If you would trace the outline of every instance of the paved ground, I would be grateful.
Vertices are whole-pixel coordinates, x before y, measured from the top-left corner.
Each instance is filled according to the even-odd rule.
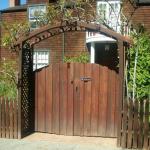
[[[69,136],[62,136],[47,134],[37,133],[35,133],[21,140],[12,140],[0,139],[0,150],[121,150],[121,148],[117,148],[116,145],[116,139],[103,138],[95,137],[83,137],[73,136],[75,137]]]

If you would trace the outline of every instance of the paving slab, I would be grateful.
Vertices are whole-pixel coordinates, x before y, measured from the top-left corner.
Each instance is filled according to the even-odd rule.
[[[116,145],[116,138],[110,138],[92,137],[88,137],[70,136],[66,136],[49,134],[41,133],[35,133],[33,134],[20,140],[14,140],[4,139],[0,139],[0,150],[122,150],[121,148],[117,148]]]

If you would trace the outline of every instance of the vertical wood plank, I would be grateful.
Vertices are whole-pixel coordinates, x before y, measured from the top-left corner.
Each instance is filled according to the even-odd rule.
[[[148,144],[148,139],[149,133],[148,135],[149,131],[149,109],[150,103],[149,105],[149,100],[145,100],[144,105],[145,109],[144,120],[145,120],[144,125],[144,146],[142,146],[146,149],[148,149],[149,145]]]
[[[118,116],[118,129],[117,133],[118,131],[118,137],[120,133],[119,132],[120,128],[119,127],[121,124],[121,120],[119,119],[121,119],[120,115],[122,110],[124,98],[124,93],[123,95],[124,91],[124,87],[123,89],[124,85],[124,72],[125,64],[124,66],[125,62],[125,52],[124,45],[123,41],[120,41],[119,39],[118,44],[119,60],[119,100],[118,104],[119,108],[119,112],[117,118]],[[117,143],[121,142],[120,140],[119,142],[119,137]]]
[[[60,121],[59,119],[60,123],[59,121],[60,127],[60,134],[63,135],[64,133],[64,128],[62,126],[64,120],[63,119],[63,97],[62,99],[63,94],[66,94],[62,92],[64,92],[63,85],[63,73],[64,67],[63,69],[63,65],[61,62],[59,70],[61,75],[59,76],[60,80],[60,83],[58,88],[59,88],[60,102],[60,110],[59,108],[60,114]]]
[[[107,93],[108,94],[107,98],[108,96],[107,101],[106,116],[106,132],[105,136],[108,137],[110,136],[108,135],[111,135],[113,130],[112,127],[112,122],[111,122],[113,115],[111,112],[112,110],[111,105],[112,107],[112,97],[111,93],[112,87],[112,70],[111,70],[108,68],[107,67],[108,71],[108,79],[107,82],[108,84]]]
[[[137,99],[134,103],[134,117],[133,130],[133,148],[138,148],[138,133],[139,129],[138,116],[138,109],[139,107]]]
[[[80,96],[79,94],[80,98],[80,101],[79,99],[80,103],[80,136],[83,136],[84,134],[84,104],[86,101],[84,97],[85,96],[84,87],[84,82],[82,81],[80,81],[80,86],[79,84],[80,88]],[[84,73],[85,66],[84,68],[85,64],[80,64],[80,77],[84,77],[85,71]]]
[[[126,133],[127,129],[127,121],[128,107],[127,100],[125,100],[124,103],[123,109],[124,107],[123,112],[123,117],[122,130],[122,135],[121,144],[122,148],[126,148],[127,144],[127,131]]]
[[[6,113],[5,117],[7,118],[5,118],[6,124],[6,138],[10,139],[9,138],[9,102],[7,98],[6,100],[6,104],[5,102],[6,109],[5,113]],[[11,99],[11,101],[12,101],[12,100]]]
[[[128,134],[127,139],[128,137],[127,144],[127,148],[132,148],[133,138],[132,134],[133,136],[132,132],[133,128],[132,129],[133,123],[133,102],[130,98],[128,102],[129,103],[129,107],[128,110],[129,108],[128,113]]]
[[[84,104],[84,135],[86,136],[90,136],[91,134],[91,95],[92,97],[91,92],[91,83],[92,85],[91,81],[84,82],[85,84],[85,98],[86,102]],[[92,66],[91,64],[86,64],[85,67],[85,76],[91,78]]]
[[[2,138],[5,138],[5,99],[2,99]]]
[[[74,135],[80,135],[80,100],[79,102],[80,98],[80,65],[79,63],[75,63],[74,66]]]
[[[52,83],[53,85],[52,80],[52,65],[49,65],[46,69],[46,83],[45,88],[46,86],[45,91],[46,89],[45,95],[46,93],[45,97],[47,98],[45,98],[46,102],[45,100],[46,106],[45,104],[46,108],[46,132],[51,133],[52,133]]]
[[[0,139],[2,136],[2,116],[1,118],[2,114],[2,97],[0,97]]]
[[[116,89],[115,82],[115,71],[111,70],[108,67],[108,90],[107,88],[108,92],[108,96],[107,107],[107,116],[106,120],[107,118],[106,122],[107,120],[106,129],[106,136],[109,137],[114,137],[115,131],[115,107],[116,103],[115,98],[115,87]]]
[[[116,137],[115,134],[115,129],[117,126],[117,122],[116,117],[117,119],[116,112],[116,107],[117,103],[116,98],[116,85],[117,87],[116,82],[116,74],[117,74],[113,69],[112,72],[112,80],[111,78],[112,82],[111,81],[112,86],[111,90],[112,104],[111,106],[112,110],[111,108],[112,112],[111,110],[112,116],[112,121],[111,119],[112,123],[112,127],[111,125],[112,130],[112,134],[111,137]]]
[[[150,149],[150,137],[148,135],[148,149]]]
[[[73,63],[69,63],[67,64],[68,72],[68,95],[67,110],[68,110],[67,115],[67,135],[73,135],[73,115],[74,109],[73,105],[74,99],[73,94],[73,90],[74,74],[74,65]]]
[[[59,71],[60,67],[59,69],[59,64],[55,64],[54,66],[53,64],[53,84],[54,82],[53,87],[53,126],[52,124],[53,128],[52,126],[53,130],[53,133],[58,134],[59,134],[60,130],[59,129],[60,121],[59,123],[60,119],[59,121],[60,117],[60,100],[59,102],[60,96],[60,81],[59,77],[60,79],[59,73],[60,69]]]
[[[143,109],[144,104],[142,99],[139,103],[139,108],[140,106],[139,111],[139,126],[138,139],[138,148],[142,149],[143,147],[143,140],[144,136],[143,138],[143,133],[144,129],[143,131],[144,125],[143,127],[143,122],[144,112],[143,114],[144,110],[144,107]]]
[[[107,111],[107,107],[108,91],[108,71],[107,67],[104,67],[100,66],[100,79],[99,83],[100,81],[99,85],[100,83],[99,94],[99,111],[98,126],[98,136],[105,136],[106,134],[106,121],[107,115],[106,117]]]
[[[38,131],[38,94],[39,90],[38,92],[39,87],[37,86],[39,86],[38,82],[39,84],[38,79],[39,75],[39,71],[35,71],[34,74],[35,72],[35,131]]]
[[[117,137],[117,145],[118,145],[118,141],[121,141],[119,140],[118,139],[119,138],[121,134],[121,129],[120,131],[121,128],[121,119],[120,119],[122,114],[121,114],[120,110],[119,101],[120,101],[119,96],[119,81],[120,83],[119,79],[119,75],[117,72],[116,74],[115,77],[116,75],[115,80],[115,88],[116,86],[115,91],[115,102],[116,100],[115,105],[115,137]],[[119,130],[119,133],[116,132],[118,132]]]
[[[10,138],[13,139],[14,135],[13,137],[14,130],[13,132],[14,128],[14,124],[13,120],[14,120],[13,107],[13,101],[10,101]]]
[[[100,84],[99,77],[99,65],[95,64],[93,64],[92,67],[92,86],[91,91],[92,95],[91,110],[91,136],[97,136],[98,134],[97,135],[98,131],[98,120],[99,110],[98,112],[99,108],[98,110],[99,102],[99,82]]]
[[[45,68],[44,68],[39,72],[38,79],[38,110],[37,108],[38,114],[38,131],[45,132],[45,81],[46,83],[45,78]]]
[[[122,131],[123,117],[122,116],[123,108],[124,107],[120,106],[120,99],[121,101],[120,96],[120,81],[121,83],[120,78],[118,74],[117,78],[118,84],[117,82],[116,92],[117,100],[116,107],[116,111],[117,125],[117,145],[118,147],[121,146]]]
[[[14,100],[13,102],[13,106],[14,110],[13,108],[14,112],[14,138],[17,139],[18,137],[18,113],[17,100]]]
[[[63,101],[63,107],[62,105],[63,111],[63,121],[62,125],[63,127],[64,135],[67,135],[67,114],[68,110],[67,107],[68,93],[67,88],[68,90],[68,71],[67,64],[64,64],[63,69],[63,82],[64,80],[63,85],[63,91],[64,93],[62,97]]]
[[[61,64],[60,67],[60,75],[61,73],[60,78],[60,134],[65,135],[67,134],[67,82],[68,78],[67,71],[67,64]]]
[[[0,137],[9,139],[9,138],[12,139],[16,138],[17,140],[18,136],[18,115],[16,115],[18,112],[17,103],[18,105],[17,100],[12,100],[12,99],[10,100],[6,98],[0,98]]]

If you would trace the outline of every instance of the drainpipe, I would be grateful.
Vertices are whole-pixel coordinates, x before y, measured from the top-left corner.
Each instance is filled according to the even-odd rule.
[[[95,43],[93,41],[91,44],[91,50],[90,55],[91,53],[90,57],[90,61],[91,63],[95,63]]]
[[[65,50],[65,33],[62,33],[62,61],[64,64],[64,60]]]

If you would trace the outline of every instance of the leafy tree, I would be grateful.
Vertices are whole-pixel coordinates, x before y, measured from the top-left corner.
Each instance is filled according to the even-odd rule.
[[[25,36],[26,35],[30,32],[29,25],[29,23],[27,22],[23,22],[19,21],[21,22],[16,21],[16,22],[9,24],[11,23],[4,22],[0,22],[1,27],[6,31],[6,33],[2,38],[2,44],[4,47],[8,47],[11,51],[15,51],[15,49],[12,49],[13,45],[15,42],[16,41],[21,37]]]
[[[128,84],[129,92],[133,94],[132,95],[133,99],[138,98],[140,99],[147,98],[150,96],[150,36],[148,33],[139,31],[141,32],[133,32],[132,35],[133,40],[133,44],[129,50],[129,57],[130,61],[129,72]]]

